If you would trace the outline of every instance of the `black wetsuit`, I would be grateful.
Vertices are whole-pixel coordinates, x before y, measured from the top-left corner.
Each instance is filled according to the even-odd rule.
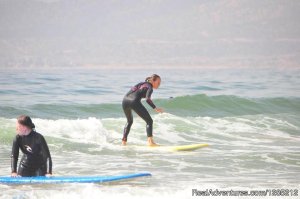
[[[18,175],[25,177],[36,176],[45,176],[46,173],[52,174],[52,161],[48,146],[43,136],[35,131],[31,131],[29,135],[25,136],[16,135],[16,136],[13,142],[11,158],[11,165],[12,173],[17,172],[17,165],[19,153],[19,148],[23,152],[23,156],[20,162],[18,170]]]
[[[146,98],[147,103],[154,109],[157,107],[154,104],[151,99],[151,95],[153,91],[152,85],[148,82],[141,82],[133,87],[125,96],[122,103],[123,109],[127,119],[127,123],[124,129],[123,137],[122,141],[127,141],[127,140],[128,135],[133,122],[132,110],[133,110],[147,123],[146,132],[147,130],[147,135],[148,137],[152,137],[152,131],[153,121],[150,115],[144,106],[142,105],[141,100],[142,98]]]

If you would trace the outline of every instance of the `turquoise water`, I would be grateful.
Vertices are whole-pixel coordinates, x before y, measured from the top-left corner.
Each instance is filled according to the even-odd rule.
[[[10,175],[10,154],[12,140],[15,135],[15,118],[21,114],[29,114],[36,125],[37,131],[45,135],[52,154],[55,175],[109,175],[147,171],[153,174],[152,178],[147,178],[115,183],[82,185],[78,184],[54,185],[32,185],[12,186],[0,185],[1,198],[96,198],[105,197],[122,198],[192,198],[192,189],[259,190],[283,188],[288,189],[300,189],[300,69],[288,69],[214,68],[194,68],[162,69],[157,67],[145,69],[141,67],[136,69],[115,68],[111,69],[80,68],[72,69],[37,69],[33,68],[23,69],[0,69],[0,176]],[[207,143],[211,146],[194,152],[181,152],[177,153],[147,149],[139,150],[120,146],[122,131],[126,121],[121,108],[121,102],[124,94],[135,84],[153,73],[159,73],[162,78],[161,88],[154,91],[152,97],[157,105],[165,109],[166,113],[156,114],[145,104],[154,120],[154,135],[157,142],[163,145],[177,145],[195,143]],[[146,145],[145,123],[135,115],[134,122],[129,138],[129,145]]]

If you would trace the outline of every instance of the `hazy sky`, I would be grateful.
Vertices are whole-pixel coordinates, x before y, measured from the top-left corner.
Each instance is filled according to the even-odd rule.
[[[212,0],[115,0],[107,1],[95,0],[0,0],[0,47],[1,67],[31,65],[43,66],[48,65],[54,66],[99,65],[183,65],[206,66],[267,66],[296,67],[300,66],[300,1],[296,0],[228,0],[224,1]]]

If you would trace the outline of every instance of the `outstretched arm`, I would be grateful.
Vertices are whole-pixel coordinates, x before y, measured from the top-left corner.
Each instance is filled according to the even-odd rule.
[[[151,101],[151,97],[153,90],[152,88],[148,88],[146,95],[146,100],[149,105],[154,109],[156,108],[156,107],[152,100]]]
[[[152,100],[151,101],[151,97],[153,90],[152,88],[149,88],[146,94],[146,100],[149,105],[157,112],[160,113],[164,112],[163,109],[156,107]]]

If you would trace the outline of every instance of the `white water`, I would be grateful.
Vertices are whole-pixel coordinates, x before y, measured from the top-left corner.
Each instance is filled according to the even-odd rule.
[[[92,118],[71,120],[67,119],[52,120],[33,118],[39,132],[43,133],[47,140],[51,151],[54,164],[53,170],[55,175],[113,175],[147,171],[152,173],[153,177],[136,179],[129,181],[99,185],[95,184],[91,185],[28,185],[12,186],[0,185],[0,189],[2,193],[2,198],[96,198],[103,197],[118,198],[122,197],[129,198],[151,198],[192,198],[192,189],[246,190],[278,188],[299,189],[300,157],[299,136],[285,132],[300,131],[298,127],[273,115],[263,115],[216,118],[206,117],[181,117],[169,114],[154,115],[155,129],[154,135],[157,142],[164,145],[174,145],[192,143],[209,143],[209,147],[192,152],[175,152],[129,149],[120,146],[120,139],[123,126],[125,122],[125,118],[108,118],[104,119]],[[136,118],[130,134],[128,144],[137,145],[146,145],[145,123],[140,119]],[[9,156],[11,143],[1,144],[1,158],[0,175],[9,175],[10,161]],[[7,124],[1,127],[1,131],[9,137],[13,137],[15,119],[7,119],[1,118],[0,122]]]

